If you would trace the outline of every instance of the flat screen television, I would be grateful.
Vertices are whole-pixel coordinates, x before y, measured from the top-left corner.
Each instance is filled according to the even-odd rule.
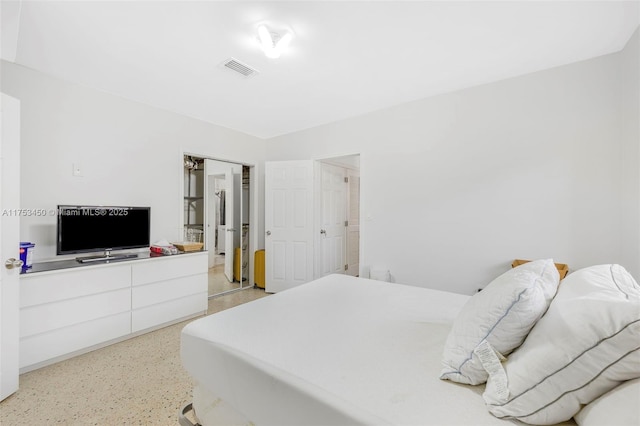
[[[57,224],[57,241],[56,250],[58,255],[97,252],[103,252],[103,255],[80,257],[76,259],[81,262],[86,261],[128,257],[132,257],[136,255],[112,254],[111,251],[149,247],[150,241],[150,207],[58,205]]]

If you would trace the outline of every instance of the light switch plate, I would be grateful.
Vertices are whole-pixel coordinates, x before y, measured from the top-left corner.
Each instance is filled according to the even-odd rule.
[[[73,176],[80,177],[84,176],[83,175],[83,171],[82,167],[80,163],[73,163]]]

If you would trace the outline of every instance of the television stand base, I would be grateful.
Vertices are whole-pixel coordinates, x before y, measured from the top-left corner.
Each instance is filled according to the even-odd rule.
[[[81,263],[100,262],[105,262],[115,260],[121,260],[135,258],[139,256],[134,253],[127,253],[129,254],[106,255],[85,256],[76,258],[76,261]]]

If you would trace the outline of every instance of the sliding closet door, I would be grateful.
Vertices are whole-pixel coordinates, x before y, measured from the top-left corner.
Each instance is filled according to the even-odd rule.
[[[19,187],[20,179],[20,161],[19,157],[20,143],[20,106],[19,101],[2,93],[0,105],[0,125],[1,129],[0,150],[0,211],[4,214],[0,214],[0,257],[3,265],[0,272],[0,400],[4,399],[16,391],[18,387],[19,364],[18,360],[19,348],[19,332],[18,328],[19,312],[19,275],[21,268],[19,253],[19,236],[20,222],[18,213],[11,213],[19,211],[20,191]]]
[[[265,162],[265,269],[266,291],[272,293],[288,289],[312,280],[314,271],[313,264],[314,260],[313,217],[314,161],[301,161]]]
[[[205,159],[206,183],[206,203],[208,207],[206,217],[206,228],[210,237],[207,249],[209,253],[209,297],[242,288],[248,285],[250,272],[248,261],[248,254],[251,249],[251,243],[248,238],[250,219],[248,207],[249,167],[241,164],[209,159]],[[247,190],[247,199],[243,201],[243,168],[247,168],[246,184]],[[246,210],[246,215],[241,214]]]
[[[234,267],[235,245],[234,243],[236,230],[235,217],[235,196],[234,173],[231,167],[225,174],[225,188],[226,192],[225,213],[225,223],[226,227],[225,231],[225,247],[227,248],[225,252],[225,266],[224,271],[229,282],[234,282]]]

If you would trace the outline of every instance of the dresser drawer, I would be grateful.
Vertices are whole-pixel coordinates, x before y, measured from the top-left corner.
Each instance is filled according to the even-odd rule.
[[[173,256],[169,256],[165,258],[157,258],[142,262],[138,262],[132,265],[132,286],[142,285],[150,283],[164,281],[187,276],[206,273],[208,269],[208,257],[206,252],[201,253]]]
[[[27,307],[20,310],[20,338],[46,332],[76,324],[116,314],[131,311],[131,296],[130,289],[126,288],[109,292],[92,295]]]
[[[132,287],[132,309],[136,309],[199,293],[207,292],[208,288],[207,274],[200,274],[191,276],[149,284]]]
[[[164,323],[198,315],[202,315],[206,313],[208,303],[207,300],[207,292],[202,293],[196,294],[146,307],[132,311],[132,332],[137,332],[160,325]]]
[[[20,368],[24,370],[31,370],[38,367],[38,363],[49,363],[57,358],[66,358],[75,352],[88,350],[93,346],[128,335],[131,330],[131,317],[130,312],[125,312],[116,315],[76,324],[49,332],[20,339]]]
[[[74,270],[67,270],[31,275],[26,274],[20,277],[20,304],[21,308],[99,293],[131,287],[131,267],[127,265],[111,265],[107,267],[98,267]]]

